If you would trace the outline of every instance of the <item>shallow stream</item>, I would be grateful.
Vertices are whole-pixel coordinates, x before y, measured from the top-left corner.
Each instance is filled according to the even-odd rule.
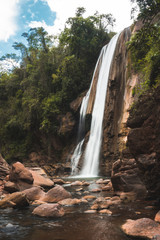
[[[137,201],[110,208],[110,210],[114,213],[110,216],[104,214],[94,213],[83,213],[89,209],[94,200],[88,203],[82,203],[79,205],[65,207],[66,214],[62,218],[56,219],[49,219],[37,217],[31,214],[32,210],[35,206],[31,206],[23,210],[11,209],[0,210],[0,240],[129,240],[129,238],[121,231],[120,226],[124,223],[126,219],[136,219],[144,217],[149,217],[153,219],[157,209],[147,206],[151,206],[151,202],[143,201]],[[69,184],[64,186],[67,190],[71,192],[73,197],[80,198],[84,195],[87,195],[85,192],[100,187],[95,182],[95,180],[89,180],[90,184],[89,186],[81,187],[84,188],[80,191],[75,191],[82,186],[77,186],[71,187]],[[105,191],[98,193],[89,193],[88,195],[94,195],[97,197],[102,196],[106,197],[112,194]]]

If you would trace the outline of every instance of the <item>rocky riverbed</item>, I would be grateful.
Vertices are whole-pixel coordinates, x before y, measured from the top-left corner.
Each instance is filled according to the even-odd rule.
[[[43,170],[39,168],[31,169],[27,168],[22,164],[18,162],[12,165],[11,167],[7,166],[4,159],[3,169],[5,173],[1,178],[0,207],[0,239],[6,240],[13,239],[26,239],[42,240],[46,238],[49,240],[67,239],[66,240],[84,239],[89,240],[123,240],[132,238],[159,239],[160,235],[160,221],[159,206],[157,201],[149,200],[144,196],[146,198],[137,198],[137,194],[132,191],[128,192],[116,191],[112,188],[112,183],[109,178],[86,179],[64,178],[48,178]]]

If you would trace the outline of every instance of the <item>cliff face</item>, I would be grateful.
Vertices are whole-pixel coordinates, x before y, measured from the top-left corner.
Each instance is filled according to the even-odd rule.
[[[128,117],[128,110],[133,101],[132,90],[136,83],[138,77],[135,75],[128,76],[130,75],[130,59],[128,54],[126,42],[129,41],[131,34],[130,28],[126,28],[121,34],[119,38],[117,46],[115,52],[112,64],[112,67],[110,71],[106,101],[103,124],[104,124],[103,138],[102,151],[102,157],[101,166],[103,166],[104,173],[110,170],[112,164],[120,155],[121,150],[124,148],[127,138],[128,129],[126,126],[126,121]]]
[[[127,122],[127,126],[132,129],[129,131],[127,144],[131,153],[135,159],[138,167],[140,171],[142,181],[144,182],[146,186],[148,191],[153,195],[158,196],[160,189],[160,181],[159,183],[160,175],[160,117],[159,119],[160,113],[160,86],[151,91],[147,92],[141,96],[139,98],[137,102],[131,110],[130,115]]]

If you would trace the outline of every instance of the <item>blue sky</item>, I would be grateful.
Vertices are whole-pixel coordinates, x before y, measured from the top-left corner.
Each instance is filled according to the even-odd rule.
[[[129,26],[132,22],[130,18],[131,6],[130,0],[101,0],[97,1],[91,0],[0,0],[0,57],[5,54],[14,52],[12,46],[14,42],[21,42],[25,38],[21,37],[23,32],[27,32],[30,28],[34,27],[38,27],[42,26],[51,34],[55,35],[59,33],[64,27],[64,25],[68,17],[74,17],[77,7],[85,7],[86,11],[86,16],[93,15],[97,10],[101,15],[102,13],[106,14],[111,13],[116,19],[116,27],[112,30],[119,31]]]

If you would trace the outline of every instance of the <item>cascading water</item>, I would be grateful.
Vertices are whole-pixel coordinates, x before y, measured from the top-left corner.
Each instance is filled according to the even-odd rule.
[[[73,175],[77,174],[78,170],[77,168],[79,161],[80,158],[82,154],[82,149],[84,141],[85,133],[85,121],[88,104],[89,99],[92,86],[99,64],[101,64],[102,56],[102,50],[97,61],[95,69],[93,75],[89,90],[88,91],[86,95],[84,97],[82,101],[80,112],[79,124],[78,131],[78,136],[77,141],[78,143],[76,147],[72,156],[71,161],[72,168],[71,175]]]
[[[84,132],[85,117],[87,109],[89,97],[91,90],[96,69],[101,60],[101,63],[99,68],[97,85],[96,90],[96,94],[93,107],[90,134],[85,153],[83,166],[79,176],[90,177],[94,177],[98,175],[98,169],[100,152],[101,148],[102,136],[102,131],[103,119],[105,104],[106,95],[109,75],[110,69],[111,64],[119,34],[117,34],[111,39],[110,43],[102,48],[99,58],[97,62],[92,80],[90,88],[82,103],[80,116],[79,135],[82,129]],[[84,141],[81,137],[81,141],[78,144],[74,152],[73,156],[71,160],[72,164],[72,174],[76,173],[75,170],[77,167],[80,158],[82,154],[82,146]]]

